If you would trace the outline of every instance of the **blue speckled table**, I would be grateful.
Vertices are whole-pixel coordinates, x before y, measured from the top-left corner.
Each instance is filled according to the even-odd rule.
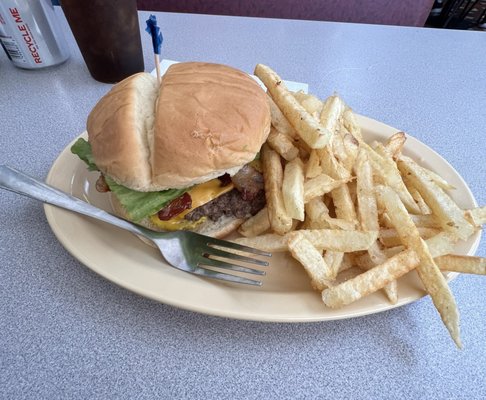
[[[486,278],[463,275],[450,284],[461,310],[464,351],[456,350],[428,297],[402,308],[371,316],[334,322],[299,324],[279,324],[239,321],[196,314],[142,298],[104,280],[72,258],[53,236],[40,204],[0,190],[0,398],[5,399],[272,398],[395,398],[486,399]],[[273,66],[284,78],[309,83],[310,91],[322,96],[338,91],[357,111],[410,133],[443,155],[467,181],[480,204],[486,204],[485,128],[486,124],[486,33],[348,24],[168,14],[157,14],[164,33],[164,57],[177,60],[204,60],[226,63],[250,72],[258,61]],[[72,57],[66,64],[42,71],[24,71],[16,68],[0,53],[0,162],[16,166],[35,176],[44,178],[57,155],[85,126],[86,116],[99,97],[111,87],[91,79],[64,19],[59,13],[71,47]],[[144,37],[146,69],[153,69],[149,38]],[[486,256],[485,240],[479,246],[478,255]],[[149,13],[140,13],[143,22]]]

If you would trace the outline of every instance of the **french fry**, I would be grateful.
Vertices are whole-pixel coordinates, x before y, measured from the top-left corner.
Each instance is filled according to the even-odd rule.
[[[418,190],[428,205],[436,216],[443,229],[457,235],[458,238],[465,240],[474,233],[474,228],[466,219],[463,211],[458,206],[430,177],[422,168],[412,160],[407,157],[401,156],[397,163],[399,168],[406,180]]]
[[[292,138],[296,138],[297,134],[295,130],[285,117],[282,112],[275,103],[269,94],[267,98],[270,107],[271,121],[272,126],[278,131]]]
[[[378,216],[378,211],[374,191],[372,171],[368,158],[367,152],[362,148],[359,152],[355,167],[357,191],[358,214],[362,230],[367,231],[379,231]]]
[[[353,223],[357,222],[357,217],[353,200],[350,194],[349,187],[346,185],[342,185],[332,191],[331,194],[335,208],[337,217]],[[339,164],[332,153],[331,154],[328,147],[327,147],[318,151],[321,158],[321,164],[323,168],[323,172],[329,175],[335,179],[349,179],[349,172]]]
[[[395,227],[400,238],[403,244],[416,252],[420,260],[417,271],[422,282],[426,290],[430,295],[434,304],[451,336],[458,347],[461,347],[459,320],[459,314],[455,300],[450,290],[444,277],[435,263],[425,242],[421,237],[416,227],[410,217],[405,207],[396,193],[389,187],[381,186],[377,188],[377,198],[378,202],[382,202]]]
[[[333,179],[327,175],[322,174],[318,176],[309,180],[304,183],[304,202],[306,203],[312,199],[316,197],[321,196],[326,193],[328,193],[337,188],[344,185],[346,182],[346,180],[337,180]]]
[[[486,206],[482,207],[469,210],[466,211],[465,215],[471,223],[478,227],[480,227],[485,224],[486,224]]]
[[[431,214],[423,215],[418,215],[410,214],[411,219],[418,228],[430,228],[441,229],[440,225],[435,216]],[[388,227],[392,227],[390,219],[386,213],[384,213],[381,215],[383,226]]]
[[[324,260],[329,269],[330,279],[335,280],[340,270],[341,264],[343,260],[344,256],[344,253],[342,252],[326,251],[323,257]]]
[[[379,223],[380,227],[387,228],[393,228],[393,226],[386,212],[382,209],[380,209],[379,218]]]
[[[384,147],[387,154],[391,157],[395,159],[396,158],[400,155],[402,149],[406,141],[406,136],[404,132],[397,132],[388,139]]]
[[[366,269],[368,269],[372,267],[373,266],[379,265],[386,261],[387,257],[388,258],[378,241],[375,241],[367,250],[368,255],[371,262],[370,267]],[[357,260],[360,257],[356,257]]]
[[[243,224],[239,226],[238,232],[242,235],[246,237],[254,237],[259,235],[265,232],[270,229],[270,222],[268,216],[268,211],[266,207],[265,207],[255,215],[246,220]]]
[[[420,211],[421,216],[422,215],[427,215],[432,214],[432,212],[430,208],[425,202],[423,198],[416,188],[407,184],[407,182],[405,182],[407,189],[416,203]]]
[[[420,168],[424,173],[426,175],[440,187],[444,190],[452,190],[456,188],[449,183],[443,178],[439,175],[423,166],[416,164],[417,168]],[[375,147],[375,151],[379,154],[384,157],[389,156],[389,154],[385,147],[380,143]],[[407,157],[403,156],[403,158],[411,161],[411,159]]]
[[[429,238],[425,241],[431,255],[434,258],[447,254],[452,253],[455,245],[458,239],[453,235],[451,233],[443,231]]]
[[[356,229],[357,225],[357,221],[350,221],[338,218],[333,218],[329,216],[326,216],[325,219],[331,229],[338,229],[347,231],[351,231]]]
[[[440,224],[434,215],[430,214],[426,215],[410,215],[412,220],[414,223],[418,228],[422,227],[423,228],[433,228],[438,229],[440,228]]]
[[[322,299],[326,306],[333,308],[339,308],[355,301],[382,288],[389,283],[397,279],[418,266],[420,262],[418,255],[412,250],[407,250],[391,258],[384,263],[338,285],[325,289],[322,293]]]
[[[343,115],[343,123],[348,132],[356,139],[360,142],[362,141],[361,127],[357,121],[356,117],[353,112],[349,107],[346,107],[344,112]]]
[[[312,149],[306,144],[304,140],[303,140],[299,137],[298,137],[293,141],[294,145],[298,148],[299,152],[299,158],[302,160],[306,160],[310,157],[310,153],[311,153],[313,149]]]
[[[409,214],[411,219],[418,228],[430,228],[440,230],[442,229],[439,223],[434,215],[430,214],[422,215]],[[380,222],[383,227],[390,228],[393,226],[391,223],[390,219],[386,213],[382,213],[380,216]]]
[[[282,188],[283,200],[288,215],[292,218],[300,221],[304,221],[304,167],[301,160],[297,158],[285,165]]]
[[[350,134],[346,131],[343,135],[343,143],[347,156],[346,160],[343,163],[344,168],[349,171],[353,168],[359,151],[359,144],[357,140]]]
[[[440,233],[424,241],[425,242],[433,259],[434,258],[454,252],[454,246],[456,242],[455,238],[450,233],[444,232],[440,232]],[[376,260],[372,260],[370,251],[372,247],[368,250],[368,254],[361,255],[355,258],[356,265],[361,268],[368,269],[376,265]],[[387,259],[401,252],[406,248],[402,245],[383,249],[383,253]]]
[[[332,197],[336,215],[339,218],[352,223],[355,224],[357,223],[357,218],[353,200],[350,193],[348,186],[342,185],[331,192]]]
[[[275,102],[278,106],[284,115],[297,132],[300,137],[312,148],[321,148],[327,145],[333,133],[319,123],[315,118],[305,110],[288,90],[280,77],[269,67],[258,63],[255,69],[254,73],[264,84],[267,88]]]
[[[289,231],[292,227],[292,218],[288,215],[284,205],[282,190],[283,171],[279,155],[267,145],[263,144],[261,152],[261,155],[263,167],[263,172],[268,213],[271,228],[277,233],[282,235]]]
[[[330,147],[332,152],[336,158],[343,166],[346,161],[348,156],[345,149],[343,141],[343,136],[341,133],[340,125],[337,132],[333,135],[333,136],[330,142]]]
[[[323,104],[322,109],[320,116],[320,122],[322,126],[333,134],[337,131],[339,121],[342,117],[345,110],[345,105],[341,98],[337,94],[329,97],[325,100]]]
[[[354,261],[354,253],[344,253],[344,255],[341,264],[340,264],[338,273],[345,271],[352,268],[356,265]]]
[[[293,144],[291,139],[286,135],[280,132],[272,127],[268,137],[267,142],[271,148],[281,155],[285,160],[290,161],[296,158],[299,153],[299,149]]]
[[[366,271],[375,267],[378,265],[374,260],[372,260],[370,255],[367,251],[367,253],[359,255],[360,256],[355,256],[354,261],[355,265],[362,269]],[[390,254],[389,257],[385,257],[385,260],[399,253],[405,249],[404,246],[396,246],[398,247],[390,248],[393,250],[393,254]],[[390,249],[386,249],[383,252],[384,256],[388,254]],[[399,249],[396,252],[395,249]]]
[[[320,114],[323,105],[322,101],[315,96],[311,94],[304,93],[303,91],[299,91],[292,94],[296,99],[306,110],[310,115],[316,116]]]
[[[386,228],[384,229],[380,229],[379,234],[379,241],[386,247],[390,247],[397,246],[403,244],[400,236],[397,230],[393,228]],[[440,229],[417,227],[417,231],[422,239],[427,239],[432,237],[440,233]]]
[[[330,228],[330,226],[326,219],[329,217],[329,211],[327,207],[324,203],[321,197],[314,197],[305,204],[306,221],[311,228],[308,229],[325,229]]]
[[[368,145],[363,142],[359,145],[366,149],[373,169],[373,172],[380,177],[385,184],[393,189],[399,196],[403,203],[410,212],[414,214],[420,214],[420,210],[406,187],[395,162],[391,157],[381,155]]]
[[[312,287],[317,290],[322,290],[333,285],[330,279],[331,272],[328,266],[325,262],[320,251],[315,248],[305,237],[298,232],[296,232],[288,236],[288,247],[293,257],[301,263],[310,277]]]
[[[305,204],[305,211],[309,225],[309,229],[324,229],[331,228],[329,229],[356,230],[356,224],[352,222],[340,219],[330,217],[328,208],[320,197],[315,197]]]
[[[287,241],[288,239],[287,237],[272,233],[268,233],[259,236],[253,237],[244,237],[238,238],[231,240],[234,242],[242,245],[256,248],[265,251],[272,252],[270,253],[284,252],[288,251]]]
[[[336,179],[345,179],[349,180],[351,177],[350,171],[349,171],[339,162],[331,151],[328,145],[327,147],[317,150],[317,154],[319,155],[321,166],[324,173]]]
[[[370,259],[370,266],[362,268],[366,270],[376,267],[376,266],[384,263],[388,258],[385,253],[380,246],[380,245],[377,241],[372,244],[368,250],[368,254]],[[397,281],[392,281],[386,285],[383,289],[386,295],[392,304],[396,304],[398,301],[398,285]],[[393,254],[391,257],[396,254]],[[399,252],[395,253],[398,254]]]
[[[310,155],[305,167],[305,175],[306,179],[310,179],[316,177],[322,173],[322,169],[320,165],[320,161],[319,156],[316,150],[311,150]]]
[[[444,190],[452,190],[456,189],[453,185],[448,182],[443,178],[439,175],[423,166],[420,166],[425,173],[441,188]]]
[[[318,229],[316,230],[301,230],[289,233],[287,237],[291,237],[297,233],[302,235],[314,245],[317,249],[328,250],[338,252],[352,252],[366,250],[377,240],[378,232],[347,231],[328,229]]]
[[[356,265],[362,269],[366,271],[379,265],[383,264],[388,258],[385,253],[380,247],[378,242],[374,242],[366,252],[368,253],[356,258]],[[385,293],[389,300],[392,304],[396,304],[398,300],[398,286],[396,281],[392,281],[383,287]],[[403,245],[401,250],[390,256],[391,257],[396,254],[403,250]],[[360,261],[362,257],[363,261]]]
[[[347,185],[348,189],[351,200],[353,203],[355,211],[357,208],[357,187],[356,180],[352,180],[347,183]]]
[[[450,271],[471,274],[486,275],[486,258],[470,256],[452,255],[450,254],[434,258],[434,260],[440,269],[444,271]]]

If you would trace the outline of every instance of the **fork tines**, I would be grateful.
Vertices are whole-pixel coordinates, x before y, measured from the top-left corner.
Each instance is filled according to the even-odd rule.
[[[267,272],[257,269],[247,267],[233,263],[232,261],[238,261],[249,264],[252,264],[265,267],[269,265],[268,261],[261,260],[256,258],[249,257],[240,253],[247,253],[265,257],[271,257],[271,253],[250,247],[218,239],[208,238],[205,251],[202,258],[198,263],[200,270],[198,274],[208,277],[226,280],[234,282],[260,286],[262,283],[259,281],[238,276],[226,274],[216,271],[207,269],[203,267],[214,267],[232,271],[263,276]]]

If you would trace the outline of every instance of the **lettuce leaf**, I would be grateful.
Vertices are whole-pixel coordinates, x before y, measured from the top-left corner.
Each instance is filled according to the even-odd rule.
[[[113,194],[115,195],[126,210],[131,220],[137,222],[148,216],[152,215],[156,213],[170,202],[185,193],[188,189],[171,189],[163,191],[151,192],[143,192],[135,191],[124,186],[118,184],[111,178],[105,175],[105,180]]]
[[[95,163],[90,143],[83,138],[79,138],[71,147],[71,152],[76,155],[83,161],[88,165],[88,170],[93,171],[97,171],[99,170]]]
[[[162,191],[150,192],[141,192],[130,189],[117,183],[111,178],[105,175],[105,180],[111,191],[115,195],[126,210],[129,217],[132,221],[137,222],[147,217],[156,213],[173,200],[186,192],[190,188],[184,189],[171,189]],[[90,171],[94,171],[98,170],[92,154],[91,145],[85,140],[80,137],[71,148],[71,152],[76,155],[87,164]]]

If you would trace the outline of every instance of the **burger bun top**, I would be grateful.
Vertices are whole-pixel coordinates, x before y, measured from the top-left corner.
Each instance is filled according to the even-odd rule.
[[[115,85],[96,105],[88,117],[87,130],[96,164],[102,173],[107,175],[120,184],[137,191],[155,191],[188,187],[217,177],[226,173],[233,175],[243,166],[253,160],[268,136],[270,128],[270,113],[266,94],[250,76],[236,69],[218,64],[189,62],[172,65],[163,77],[160,87],[156,78],[147,73],[136,74]]]

